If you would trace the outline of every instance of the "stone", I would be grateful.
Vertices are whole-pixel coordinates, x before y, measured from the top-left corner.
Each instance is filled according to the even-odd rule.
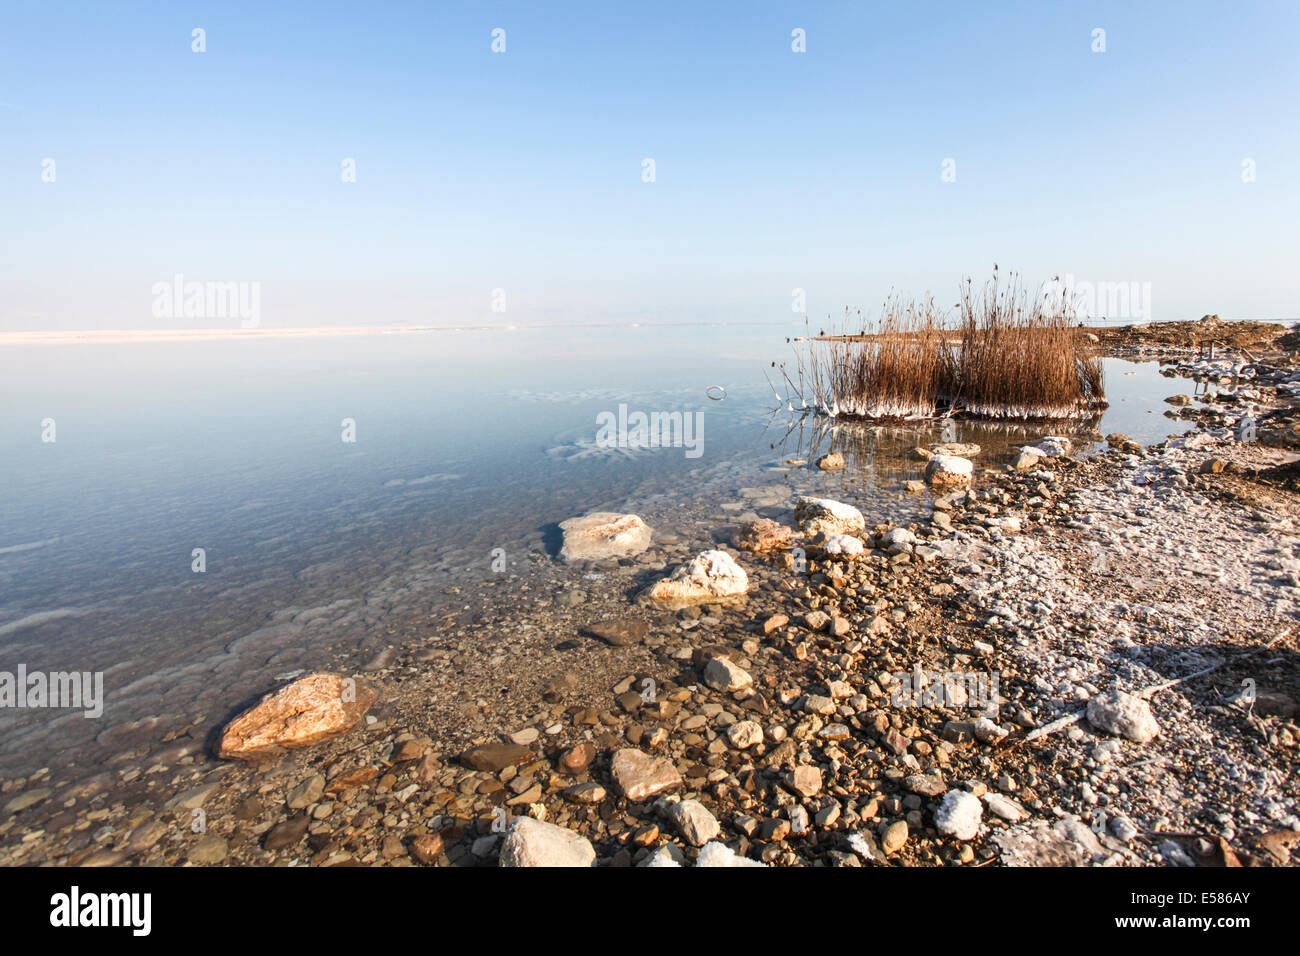
[[[675,789],[683,784],[680,775],[670,759],[653,757],[635,749],[623,749],[616,752],[611,762],[611,775],[620,792],[631,802],[638,803],[658,794]]]
[[[273,851],[284,849],[297,845],[305,836],[310,820],[305,814],[299,814],[272,827],[267,833],[263,845],[266,850]]]
[[[740,855],[722,843],[714,841],[706,844],[701,849],[697,857],[696,867],[764,867],[763,863]]]
[[[717,837],[720,832],[720,824],[711,812],[696,800],[681,800],[666,807],[666,814],[684,839],[693,846],[701,846]]]
[[[288,751],[312,745],[345,734],[359,723],[375,699],[375,693],[367,683],[338,674],[321,672],[310,674],[268,695],[227,725],[222,735],[218,752],[220,757],[255,762],[272,759]]]
[[[915,534],[907,528],[894,528],[880,537],[880,547],[891,554],[900,553],[913,547],[917,541]]]
[[[843,534],[850,535],[859,534],[865,530],[865,521],[860,511],[853,506],[830,499],[807,497],[798,498],[794,516],[804,533],[813,536],[820,534]]]
[[[793,790],[803,797],[811,797],[819,793],[822,787],[822,774],[820,769],[811,765],[798,765],[788,779],[788,783]]]
[[[1020,452],[1013,465],[1015,471],[1031,471],[1038,468],[1044,456],[1038,449],[1030,447],[1023,447]]]
[[[227,839],[213,834],[209,834],[198,841],[187,855],[187,860],[192,863],[205,864],[219,863],[227,857],[229,850]]]
[[[924,474],[925,481],[933,487],[940,488],[950,488],[969,485],[973,474],[973,463],[968,459],[955,456],[941,455],[934,455],[927,463]]]
[[[566,562],[608,560],[634,556],[643,552],[651,545],[652,530],[638,515],[607,512],[597,512],[584,516],[567,519],[559,525],[563,538],[559,557]]]
[[[881,841],[881,847],[886,854],[893,854],[902,848],[907,842],[909,835],[909,828],[905,821],[900,820],[892,823],[885,829]]]
[[[1183,406],[1190,405],[1193,400],[1192,396],[1185,394],[1178,394],[1168,397],[1163,401],[1174,406]]]
[[[678,567],[672,575],[655,583],[648,594],[655,601],[671,604],[690,604],[716,601],[743,595],[748,591],[748,576],[742,567],[725,551],[709,550],[701,553],[689,563]]]
[[[748,522],[740,527],[736,535],[735,542],[737,548],[755,553],[789,549],[792,545],[796,533],[794,529],[766,518]]]
[[[770,616],[763,623],[762,628],[765,635],[769,635],[790,623],[787,615],[778,613]]]
[[[594,759],[596,752],[594,745],[588,742],[582,742],[565,751],[561,756],[558,763],[558,768],[561,773],[575,776],[584,773]]]
[[[503,742],[484,745],[471,748],[460,755],[461,763],[473,769],[493,773],[497,773],[506,768],[531,761],[536,754],[526,746]]]
[[[731,725],[727,730],[727,737],[732,747],[742,750],[752,747],[762,742],[763,738],[763,730],[757,722],[750,720],[744,720]]]
[[[409,848],[410,855],[418,862],[425,865],[434,865],[438,863],[443,853],[444,843],[441,834],[425,834],[416,837],[412,842]]]
[[[1021,805],[1005,795],[995,792],[990,792],[983,795],[983,800],[990,811],[997,817],[1010,823],[1017,823],[1027,818],[1027,813]]]
[[[940,455],[970,458],[978,456],[982,450],[980,444],[951,442],[931,446],[932,455]]]
[[[827,471],[839,470],[844,468],[845,462],[843,456],[839,453],[833,452],[823,456],[816,460],[816,465],[820,470]]]
[[[500,867],[594,867],[596,856],[595,851],[589,840],[574,831],[525,816],[514,817],[507,830],[498,861]]]
[[[17,813],[46,799],[52,792],[51,788],[43,787],[26,791],[12,798],[6,804],[3,812],[7,815]]]
[[[1089,723],[1101,730],[1140,743],[1147,743],[1158,735],[1160,728],[1148,703],[1139,697],[1119,691],[1113,691],[1094,696],[1088,703],[1086,714]]]
[[[963,841],[973,839],[978,833],[982,818],[983,806],[979,798],[966,791],[960,790],[949,790],[935,813],[935,826],[942,833]]]
[[[976,738],[984,743],[993,744],[998,743],[1010,733],[987,717],[981,717],[975,722],[973,730]]]
[[[826,554],[844,557],[854,557],[863,554],[865,547],[861,539],[855,536],[842,534],[830,534],[823,543],[823,549]]]
[[[603,786],[594,782],[586,782],[563,790],[563,797],[573,803],[589,805],[600,803],[606,799],[608,793]]]
[[[636,645],[644,642],[649,633],[649,625],[644,621],[635,618],[621,621],[601,622],[586,625],[581,629],[581,633],[598,639],[609,645],[617,647]]]
[[[716,690],[729,693],[748,688],[753,685],[753,678],[749,673],[725,657],[718,656],[710,659],[704,668],[703,677],[704,683]]]
[[[321,799],[325,788],[325,778],[320,774],[315,774],[302,781],[289,792],[287,799],[287,806],[291,809],[304,809],[308,806],[317,802]]]

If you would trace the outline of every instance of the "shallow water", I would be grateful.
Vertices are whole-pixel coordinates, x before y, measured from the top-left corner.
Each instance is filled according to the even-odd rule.
[[[852,500],[875,522],[908,520],[925,502],[900,492],[923,468],[910,449],[943,440],[980,443],[980,467],[999,467],[1023,444],[1062,427],[957,424],[947,427],[837,428],[777,411],[763,369],[787,349],[783,325],[488,330],[337,339],[7,347],[0,440],[5,488],[0,529],[0,671],[103,671],[107,702],[101,719],[68,710],[0,710],[0,769],[7,773],[74,766],[88,773],[122,747],[157,741],[166,730],[217,718],[285,673],[320,665],[341,651],[369,656],[440,611],[473,608],[472,592],[446,593],[484,580],[497,548],[515,565],[550,560],[555,522],[594,509],[634,510],[658,526],[714,528],[764,500],[737,490],[778,484],[774,497],[809,491]],[[1106,384],[1111,406],[1096,428],[1154,442],[1181,428],[1162,416],[1164,396],[1175,391],[1154,366],[1107,360]],[[699,448],[606,448],[597,443],[599,415],[618,413],[698,412],[703,426]],[[831,449],[845,451],[850,467],[828,474],[782,462],[812,458]],[[42,441],[45,419],[54,419],[55,442]],[[206,570],[193,570],[195,548],[205,549]],[[355,421],[355,442],[344,441],[344,418]],[[709,386],[723,386],[725,400],[711,400]]]

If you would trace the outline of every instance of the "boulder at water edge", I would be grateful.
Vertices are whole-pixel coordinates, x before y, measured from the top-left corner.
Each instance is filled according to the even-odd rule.
[[[560,523],[559,527],[564,536],[559,558],[567,562],[587,560],[610,560],[637,555],[645,551],[651,543],[651,528],[636,514],[622,514],[607,512],[598,512],[584,516],[572,518]]]
[[[933,455],[927,464],[924,475],[926,482],[936,488],[949,488],[963,486],[970,484],[973,472],[973,463],[968,459],[955,456]]]
[[[376,698],[374,692],[366,683],[338,674],[321,672],[306,676],[265,697],[257,704],[229,723],[223,732],[218,753],[221,758],[260,761],[275,758],[287,751],[312,745],[346,733],[360,721]]]
[[[853,506],[830,499],[821,498],[801,497],[796,505],[795,518],[806,535],[813,536],[820,534],[845,534],[849,535],[860,534],[865,528],[865,521],[860,511]]]
[[[744,595],[748,589],[748,577],[743,568],[725,551],[709,550],[701,553],[690,562],[677,568],[671,576],[655,583],[648,593],[653,600],[671,604],[689,604],[715,601]]]

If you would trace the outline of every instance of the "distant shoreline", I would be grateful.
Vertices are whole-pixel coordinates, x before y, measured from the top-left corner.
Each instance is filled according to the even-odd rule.
[[[746,322],[734,323],[702,322],[654,323],[650,322],[630,322],[626,323],[577,323],[554,325],[368,326],[285,327],[281,328],[227,328],[12,331],[0,331],[0,345],[89,344],[116,344],[140,342],[223,341],[289,338],[319,338],[451,332],[528,331],[574,328],[593,329],[620,329],[687,326],[773,325],[782,326],[787,323]]]

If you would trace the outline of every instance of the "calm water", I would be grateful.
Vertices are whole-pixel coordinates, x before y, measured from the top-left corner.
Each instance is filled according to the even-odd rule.
[[[0,525],[0,671],[104,671],[107,696],[104,717],[90,721],[74,710],[0,711],[0,771],[77,766],[92,770],[143,725],[146,738],[225,709],[270,685],[272,676],[319,664],[338,648],[373,654],[412,620],[450,603],[446,589],[483,574],[496,547],[510,556],[545,556],[548,526],[591,509],[637,510],[653,523],[702,500],[712,515],[742,487],[775,482],[848,498],[882,520],[904,516],[922,505],[899,494],[903,482],[922,471],[909,449],[940,440],[975,441],[986,447],[979,463],[996,465],[1025,441],[1060,429],[961,425],[944,435],[936,428],[826,430],[778,413],[762,371],[786,354],[785,326],[525,329],[309,340],[5,347],[2,383],[3,521]],[[1106,383],[1112,407],[1097,427],[1153,441],[1182,428],[1162,416],[1162,397],[1178,390],[1154,366],[1110,361]],[[598,414],[617,413],[621,403],[631,411],[703,413],[701,455],[689,458],[683,448],[607,449],[595,446]],[[833,447],[848,452],[850,467],[838,475],[778,467],[786,459],[811,457]],[[205,549],[206,571],[193,571],[195,548]],[[355,442],[343,441],[343,419],[355,421]],[[41,441],[45,419],[54,420],[55,442]],[[709,400],[707,388],[724,386],[725,401]]]

